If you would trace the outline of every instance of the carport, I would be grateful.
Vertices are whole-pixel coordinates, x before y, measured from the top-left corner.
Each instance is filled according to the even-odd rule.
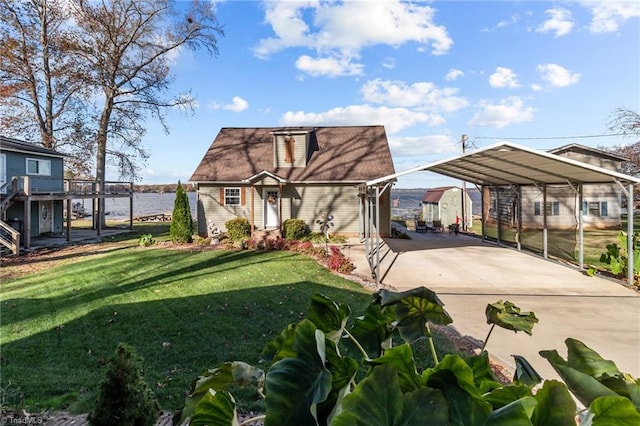
[[[578,267],[584,270],[584,255],[583,184],[616,184],[628,200],[633,200],[633,185],[640,183],[640,179],[627,175],[557,155],[507,142],[501,142],[490,146],[449,159],[428,164],[366,182],[365,195],[365,210],[364,233],[366,254],[373,278],[380,284],[380,232],[380,218],[376,204],[385,191],[390,190],[398,177],[421,171],[433,172],[476,185],[484,196],[483,187],[498,188],[518,188],[528,186],[536,186],[542,193],[546,204],[547,187],[551,185],[568,185],[578,197],[577,209],[578,239]],[[633,283],[633,238],[627,238],[628,267],[628,283]],[[544,258],[548,256],[547,210],[542,208],[543,226],[542,233]],[[633,202],[627,202],[627,235],[633,235]],[[482,218],[484,230],[485,215],[483,210]],[[520,210],[522,212],[522,201],[520,197]],[[500,215],[498,215],[498,227],[500,224]],[[500,245],[500,238],[498,233],[498,245]],[[517,248],[521,250],[519,241]],[[499,197],[500,191],[496,191]]]

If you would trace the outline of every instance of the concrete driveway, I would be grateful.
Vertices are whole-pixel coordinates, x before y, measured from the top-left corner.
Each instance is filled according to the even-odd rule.
[[[533,311],[539,320],[533,329],[533,337],[523,333],[516,333],[496,327],[491,335],[487,348],[491,356],[512,371],[515,366],[512,354],[523,355],[545,379],[558,377],[549,363],[538,354],[539,350],[556,349],[565,359],[567,351],[564,341],[567,337],[579,339],[606,358],[613,360],[622,371],[640,378],[640,294],[609,279],[587,276],[574,267],[568,266],[527,253],[483,242],[478,238],[461,234],[456,236],[448,233],[418,233],[406,231],[414,240],[386,239],[380,250],[382,284],[393,287],[399,291],[424,286],[437,292],[454,321],[453,325],[461,334],[483,341],[489,329],[484,312],[487,304],[500,300],[509,300],[525,311]],[[362,245],[351,246],[348,253],[356,265],[356,273],[371,276]]]

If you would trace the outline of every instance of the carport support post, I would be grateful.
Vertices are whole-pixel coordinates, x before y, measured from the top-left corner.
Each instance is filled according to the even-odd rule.
[[[579,260],[578,258],[579,265],[578,265],[581,270],[584,269],[584,221],[583,198],[583,185],[580,183],[578,193],[578,200],[579,206],[578,210],[579,214],[578,222],[579,230]]]
[[[545,184],[543,187],[543,203],[542,207],[543,217],[543,256],[546,260],[548,257],[548,241],[547,218],[547,208],[546,210],[547,202],[547,189]]]
[[[500,248],[501,244],[501,240],[502,226],[501,215],[500,194],[500,186],[496,187],[496,194],[497,226],[497,244]]]
[[[633,246],[634,224],[633,225],[634,206],[633,183],[629,183],[628,187],[627,202],[627,259],[628,263],[627,268],[628,272],[627,285],[632,286],[634,283],[634,257]]]
[[[376,185],[376,284],[379,285],[380,283],[380,187]]]

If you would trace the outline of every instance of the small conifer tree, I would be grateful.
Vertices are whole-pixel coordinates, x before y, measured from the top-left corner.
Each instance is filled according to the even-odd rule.
[[[128,426],[154,426],[160,414],[160,407],[154,393],[144,380],[142,372],[142,360],[130,346],[120,343],[114,355],[109,361],[105,380],[102,383],[95,407],[89,416],[89,423],[93,426],[111,426],[115,425]]]
[[[193,222],[188,197],[179,180],[176,191],[176,197],[174,203],[174,208],[172,214],[172,219],[170,227],[170,237],[173,242],[180,243],[189,243],[192,241],[193,227]]]

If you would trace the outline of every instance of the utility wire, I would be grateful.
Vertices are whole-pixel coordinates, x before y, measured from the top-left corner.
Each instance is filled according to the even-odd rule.
[[[606,137],[617,136],[622,136],[627,135],[624,133],[617,133],[613,134],[588,135],[572,136],[568,136],[546,137],[491,137],[475,136],[474,139],[502,140],[539,140],[562,139],[571,139],[594,138]]]

